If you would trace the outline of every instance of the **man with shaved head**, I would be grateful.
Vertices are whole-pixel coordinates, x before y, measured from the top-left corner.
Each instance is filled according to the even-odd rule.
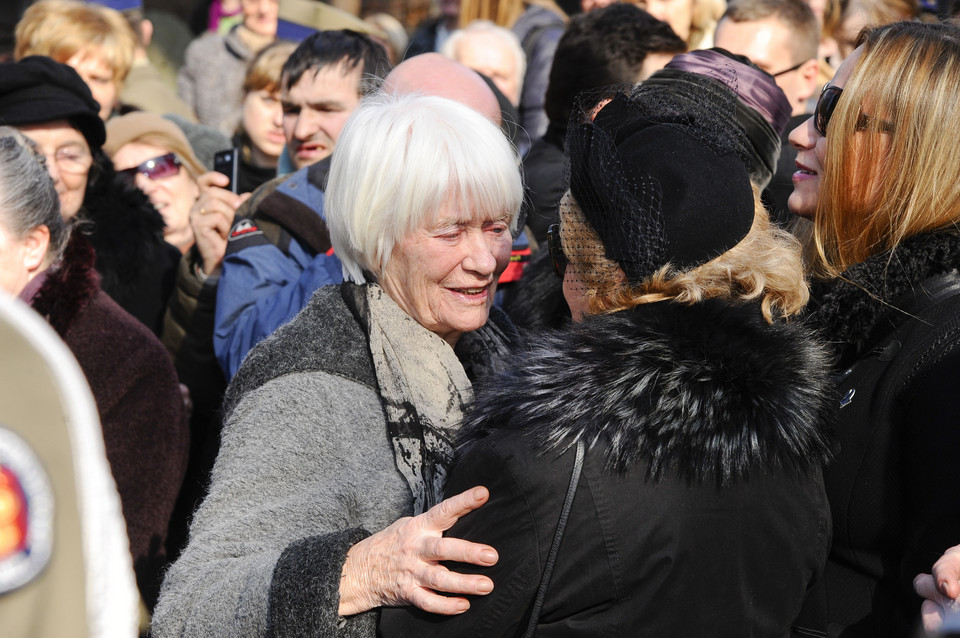
[[[501,125],[501,110],[495,94],[478,74],[459,63],[436,53],[427,53],[407,59],[391,71],[384,81],[383,89],[390,93],[432,95],[455,100],[486,116],[497,124]]]
[[[265,184],[237,212],[238,221],[231,231],[216,299],[214,351],[228,379],[234,375],[246,353],[257,343],[294,317],[319,287],[342,282],[341,263],[332,252],[323,210],[328,158]],[[438,54],[425,54],[405,61],[388,74],[383,83],[384,91],[434,95],[459,101],[500,124],[500,108],[494,93],[477,73]]]

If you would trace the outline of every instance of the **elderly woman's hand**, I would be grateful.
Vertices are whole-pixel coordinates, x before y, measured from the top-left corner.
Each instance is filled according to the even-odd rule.
[[[381,606],[413,605],[430,612],[448,615],[462,613],[470,607],[465,598],[443,596],[435,592],[471,595],[484,595],[493,591],[493,582],[486,576],[458,574],[439,564],[444,560],[487,566],[495,565],[499,557],[493,547],[453,538],[444,538],[443,533],[461,517],[484,504],[490,495],[486,488],[476,487],[445,500],[419,516],[400,519],[387,528],[354,545],[348,553],[341,577],[339,614],[347,616]]]
[[[915,577],[913,584],[916,593],[924,599],[921,609],[921,613],[924,629],[930,632],[938,631],[944,623],[945,616],[949,614],[956,615],[960,610],[960,603],[957,599],[960,595],[960,544],[947,550],[933,566],[931,574],[921,574]]]
[[[249,193],[238,195],[223,188],[229,184],[229,178],[218,172],[208,172],[198,177],[201,193],[190,212],[190,221],[196,240],[196,246],[201,259],[201,267],[204,275],[213,275],[220,268],[225,252],[229,233],[233,224],[235,212],[240,205],[250,197]]]

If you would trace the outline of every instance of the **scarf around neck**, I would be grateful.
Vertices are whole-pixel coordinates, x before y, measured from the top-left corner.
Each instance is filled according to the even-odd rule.
[[[361,310],[358,317],[366,330],[382,405],[397,467],[412,492],[414,514],[422,513],[442,500],[446,474],[454,455],[454,443],[466,404],[473,399],[472,383],[467,371],[475,378],[491,373],[498,357],[507,353],[509,338],[490,321],[479,330],[462,336],[455,352],[446,341],[421,325],[403,310],[375,283],[355,287],[355,298]]]

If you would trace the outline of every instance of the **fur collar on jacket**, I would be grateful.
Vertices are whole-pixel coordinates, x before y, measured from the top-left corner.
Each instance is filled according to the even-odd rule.
[[[80,214],[85,223],[78,230],[85,232],[96,253],[96,268],[103,278],[102,286],[106,291],[123,290],[136,286],[139,280],[140,271],[144,266],[156,267],[155,263],[144,262],[145,246],[162,245],[164,225],[163,219],[143,192],[136,188],[125,184],[118,178],[108,158],[104,157],[98,162],[103,165],[97,178],[91,177]]]
[[[646,461],[648,475],[655,480],[672,469],[687,480],[713,480],[723,483],[747,477],[752,470],[816,467],[828,458],[830,450],[827,359],[803,327],[783,322],[767,325],[755,304],[732,306],[716,299],[690,305],[665,302],[643,305],[606,316],[597,316],[545,335],[515,359],[512,369],[481,390],[465,424],[465,448],[492,429],[520,428],[545,450],[563,450],[578,439],[605,450],[609,466],[620,471]]]
[[[893,309],[892,305],[926,279],[952,271],[960,267],[960,235],[952,231],[943,231],[910,237],[902,242],[895,251],[874,255],[863,262],[850,267],[839,279],[815,282],[812,291],[812,300],[806,321],[819,330],[826,341],[834,344],[839,351],[851,350],[859,353],[871,339],[871,335],[880,320]]]
[[[45,317],[62,339],[68,333],[75,319],[99,290],[99,276],[94,269],[95,255],[93,247],[82,235],[74,232],[68,242],[61,260],[47,271],[46,277],[37,294],[32,301],[32,308]]]

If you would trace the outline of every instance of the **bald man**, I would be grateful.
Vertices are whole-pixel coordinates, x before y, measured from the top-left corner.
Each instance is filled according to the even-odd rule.
[[[385,78],[383,88],[387,92],[399,94],[417,94],[438,96],[457,101],[484,115],[499,125],[501,124],[501,110],[495,95],[486,82],[475,72],[463,65],[437,53],[427,53],[408,59],[397,66]]]
[[[324,191],[329,163],[327,159],[262,185],[237,212],[237,220],[231,232],[216,294],[214,352],[228,380],[235,374],[242,360],[250,349],[298,313],[319,287],[342,282],[341,263],[332,252],[323,213]],[[438,54],[425,54],[407,60],[391,71],[384,80],[383,90],[396,93],[417,93],[444,97],[461,102],[500,124],[500,108],[494,93],[477,73]]]

